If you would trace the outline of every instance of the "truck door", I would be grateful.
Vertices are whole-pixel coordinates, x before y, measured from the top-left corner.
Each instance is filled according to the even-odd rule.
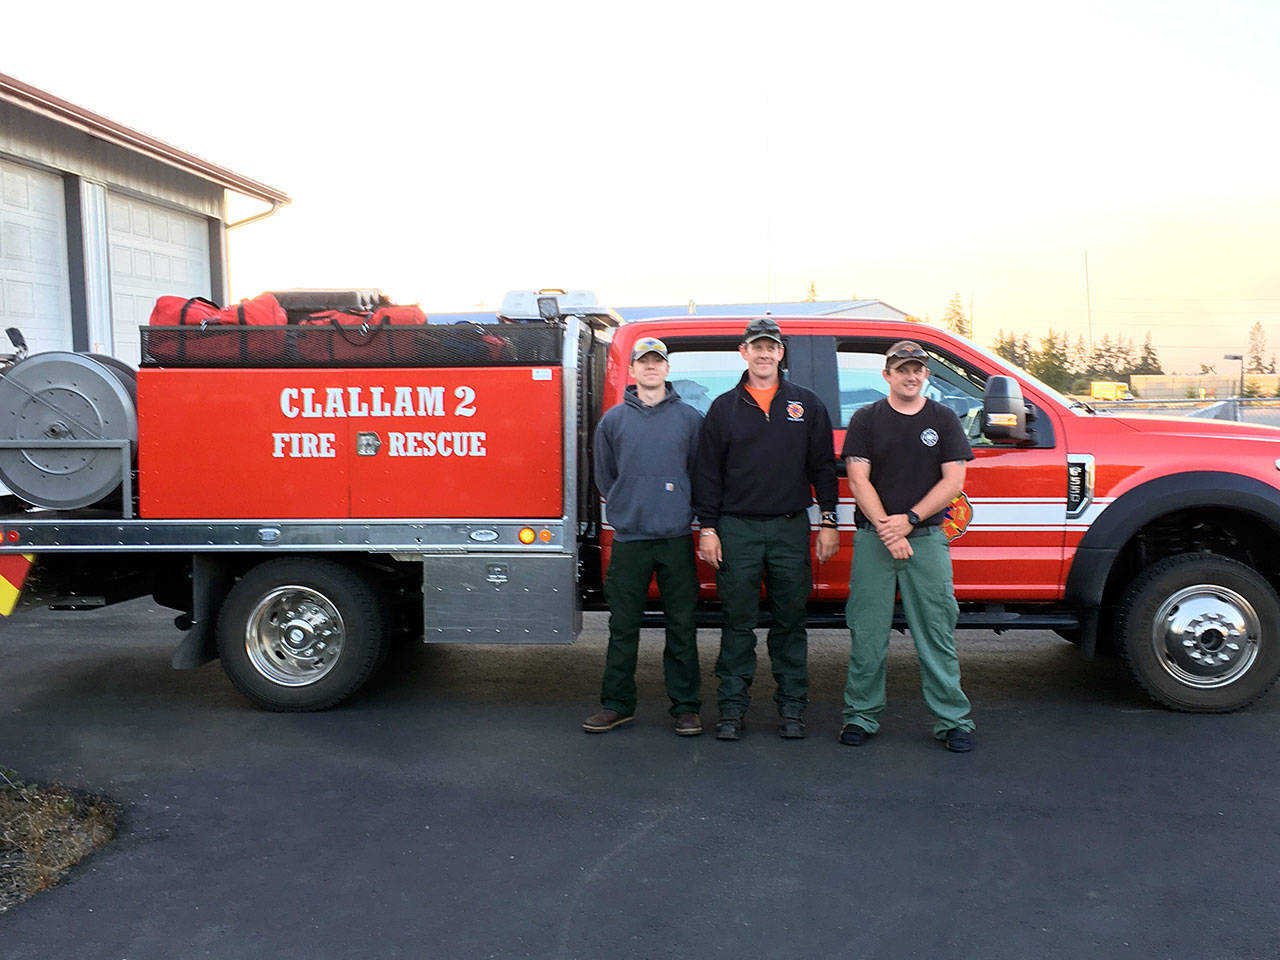
[[[951,549],[957,598],[963,601],[1032,602],[1059,598],[1066,518],[1066,455],[1062,429],[1051,406],[1028,391],[1027,397],[1038,409],[1036,446],[995,446],[980,435],[982,393],[989,372],[976,361],[929,339],[925,327],[916,338],[930,354],[927,396],[953,410],[965,428],[976,457],[967,468],[963,499],[953,509]],[[845,430],[854,411],[887,395],[887,384],[881,375],[888,339],[834,336],[810,338],[817,358],[823,339],[832,345],[826,356],[834,358],[834,369],[821,376],[822,363],[814,360],[822,385],[818,390],[828,405],[835,432],[836,451],[842,448]],[[821,577],[827,590],[837,588],[831,578],[848,577],[853,523],[853,501],[846,480],[842,478],[840,508],[842,551]]]

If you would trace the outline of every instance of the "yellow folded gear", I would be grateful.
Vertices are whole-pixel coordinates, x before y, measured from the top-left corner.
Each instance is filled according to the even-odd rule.
[[[19,598],[24,581],[35,559],[35,554],[9,554],[0,556],[0,615],[7,616],[11,614]]]

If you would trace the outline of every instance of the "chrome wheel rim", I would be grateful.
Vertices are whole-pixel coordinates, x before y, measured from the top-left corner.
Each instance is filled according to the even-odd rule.
[[[1230,685],[1250,669],[1258,655],[1261,624],[1254,607],[1241,595],[1220,585],[1196,584],[1179,590],[1164,601],[1157,610],[1153,624],[1152,641],[1157,660],[1165,671],[1180,683],[1202,689],[1211,689]]]
[[[262,597],[248,617],[245,636],[246,653],[256,670],[274,683],[292,687],[304,686],[317,682],[331,671],[339,658],[345,638],[344,622],[335,605],[321,593],[299,584],[279,587]]]

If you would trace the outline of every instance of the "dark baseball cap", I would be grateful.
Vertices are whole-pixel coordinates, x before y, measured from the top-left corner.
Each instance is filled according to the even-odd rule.
[[[782,344],[783,342],[780,330],[776,322],[767,317],[759,317],[751,320],[747,325],[744,332],[743,343],[750,343],[763,338],[768,338]]]
[[[918,362],[927,367],[928,356],[925,350],[915,341],[904,340],[895,343],[886,350],[885,369],[891,370],[907,362]]]

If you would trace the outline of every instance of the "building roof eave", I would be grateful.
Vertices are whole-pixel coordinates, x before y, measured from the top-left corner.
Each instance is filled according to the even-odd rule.
[[[275,207],[290,203],[290,198],[284,192],[224,168],[6,75],[0,72],[0,99],[14,104],[90,135],[186,172],[240,194],[270,203]]]

